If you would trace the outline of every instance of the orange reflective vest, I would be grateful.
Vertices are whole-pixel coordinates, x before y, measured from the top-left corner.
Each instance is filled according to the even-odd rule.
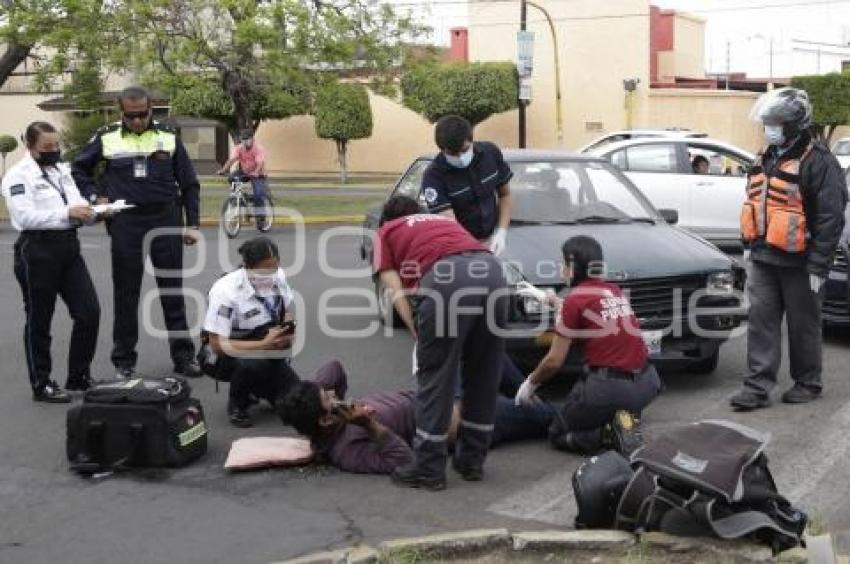
[[[801,253],[806,251],[808,236],[806,219],[800,182],[800,170],[801,164],[811,150],[811,144],[800,158],[783,161],[769,177],[765,172],[759,158],[752,168],[748,178],[747,199],[743,205],[741,213],[741,229],[742,239],[746,242],[764,240],[768,245],[789,253]]]

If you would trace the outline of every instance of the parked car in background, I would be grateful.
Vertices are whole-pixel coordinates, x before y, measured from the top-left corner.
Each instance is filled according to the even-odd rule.
[[[836,141],[832,148],[832,151],[843,168],[850,171],[850,138],[843,138]]]
[[[709,138],[657,137],[627,140],[609,144],[587,152],[605,158],[625,173],[657,208],[675,209],[679,214],[679,226],[691,231],[724,248],[740,248],[740,210],[745,197],[746,175],[754,160],[753,154],[732,145]]]
[[[600,241],[606,257],[607,278],[621,286],[629,295],[653,361],[663,368],[684,369],[697,373],[712,372],[718,363],[720,346],[746,317],[746,310],[735,295],[744,286],[745,270],[713,245],[673,225],[677,214],[674,210],[658,211],[620,171],[602,158],[568,153],[515,150],[503,152],[515,175],[511,182],[512,214],[504,256],[509,282],[514,289],[523,281],[558,292],[565,290],[560,271],[562,242],[575,235],[589,235]],[[523,368],[532,368],[547,351],[552,339],[556,312],[532,298],[523,298],[513,293],[509,325],[508,350]],[[422,174],[434,157],[426,155],[414,161],[389,194],[404,195],[424,201],[420,191]],[[372,234],[378,227],[380,208],[368,212],[360,252],[364,260],[372,261]],[[376,280],[379,316],[384,323],[394,323],[393,311]],[[573,356],[568,362],[568,372],[580,368],[580,359]]]
[[[579,152],[585,153],[596,149],[600,149],[609,144],[633,139],[666,137],[679,138],[706,138],[707,134],[692,131],[688,129],[680,128],[672,128],[668,129],[635,129],[615,131],[605,135],[595,140],[589,144],[579,149]]]

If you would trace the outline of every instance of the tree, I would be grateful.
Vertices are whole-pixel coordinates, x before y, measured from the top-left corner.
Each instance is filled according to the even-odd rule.
[[[137,59],[150,84],[161,88],[173,97],[174,112],[221,120],[235,137],[241,129],[256,129],[262,121],[309,113],[312,97],[324,75],[355,71],[374,78],[377,84],[384,84],[404,57],[405,42],[422,31],[410,18],[398,17],[390,7],[367,0],[191,0],[129,0],[138,47]]]
[[[2,155],[2,176],[5,176],[6,166],[6,159],[8,154],[15,150],[19,146],[17,141],[12,135],[0,135],[0,155]]]
[[[834,73],[823,75],[794,77],[791,82],[792,86],[806,91],[813,106],[813,120],[815,132],[817,136],[829,143],[837,127],[850,123],[850,73]]]
[[[322,86],[317,93],[314,110],[315,120],[315,130],[318,137],[325,139],[333,139],[336,144],[341,173],[341,182],[346,184],[348,175],[347,160],[347,147],[350,140],[366,138],[371,136],[373,127],[372,111],[368,94],[364,86],[357,84],[331,82]]]
[[[30,0],[26,1],[4,0],[0,9],[0,43],[6,47],[0,57],[0,85],[1,87],[22,63],[30,60],[35,74],[35,85],[38,90],[47,90],[55,79],[73,71],[77,61],[82,53],[98,53],[102,60],[117,63],[127,59],[127,33],[118,16],[123,4],[119,2],[106,2],[102,0]]]
[[[517,108],[517,71],[513,63],[459,63],[437,64],[430,63],[417,66],[404,75],[401,82],[404,105],[420,114],[433,123],[446,115],[454,114],[464,117],[474,125],[483,121],[492,115]]]
[[[103,87],[103,80],[101,74],[101,63],[98,57],[92,54],[88,54],[79,62],[77,70],[73,75],[71,81],[64,88],[65,97],[73,103],[75,111],[68,116],[66,122],[60,133],[60,140],[64,150],[64,157],[66,161],[72,161],[87,143],[97,129],[117,119],[116,111],[104,109],[102,97]]]

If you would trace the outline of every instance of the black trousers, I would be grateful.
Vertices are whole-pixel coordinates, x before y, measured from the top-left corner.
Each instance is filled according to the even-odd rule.
[[[650,364],[641,372],[629,378],[606,370],[589,370],[571,389],[560,413],[554,420],[550,429],[550,436],[570,432],[578,451],[591,455],[602,447],[602,428],[611,421],[618,410],[627,410],[639,417],[644,409],[652,402],[662,389],[662,384],[655,368]]]
[[[111,360],[117,368],[133,368],[137,361],[136,347],[138,340],[138,312],[145,257],[147,252],[155,269],[164,269],[180,272],[183,266],[183,244],[181,235],[161,235],[151,240],[149,248],[143,248],[146,235],[155,228],[173,228],[182,226],[180,210],[176,205],[165,205],[157,208],[137,211],[129,210],[119,213],[111,220],[109,231],[112,241],[112,269],[114,300],[113,346]],[[178,364],[194,357],[194,345],[188,335],[184,298],[182,294],[182,276],[173,277],[155,277],[160,293],[159,298],[169,339],[170,353],[173,361]]]
[[[63,299],[73,321],[68,362],[68,381],[72,382],[84,376],[90,376],[90,367],[96,348],[100,317],[100,307],[95,289],[80,250],[80,244],[74,230],[53,232],[22,232],[14,247],[14,272],[22,290],[26,320],[24,335],[24,345],[31,387],[36,391],[44,387],[49,381],[52,368],[50,348],[51,344],[51,326],[57,295]]]
[[[415,462],[419,473],[430,478],[443,479],[448,454],[447,438],[456,391],[460,389],[461,417],[458,440],[454,455],[458,463],[465,466],[480,466],[485,460],[493,431],[504,356],[504,340],[494,330],[505,326],[508,302],[505,296],[498,297],[494,293],[505,288],[502,264],[489,253],[471,253],[449,257],[436,263],[421,281],[419,293],[416,297],[417,359],[418,364],[415,414],[416,434],[414,441]]]
[[[228,409],[232,408],[247,409],[251,402],[251,396],[267,400],[272,406],[279,397],[286,394],[300,380],[287,359],[228,358],[224,359],[224,366],[223,370],[230,373],[230,384]]]

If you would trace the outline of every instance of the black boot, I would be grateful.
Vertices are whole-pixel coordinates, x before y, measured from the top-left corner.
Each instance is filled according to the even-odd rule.
[[[420,475],[415,463],[409,463],[409,464],[395,468],[391,474],[392,481],[398,485],[413,488],[420,488],[432,491],[438,491],[446,489],[446,482],[445,478],[431,478]]]

